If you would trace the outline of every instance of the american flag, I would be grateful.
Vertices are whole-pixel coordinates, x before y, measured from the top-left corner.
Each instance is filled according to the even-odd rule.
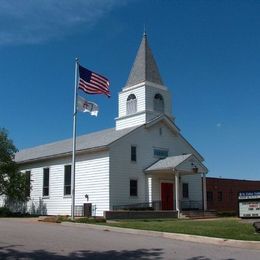
[[[89,94],[104,94],[110,97],[109,84],[109,80],[103,76],[89,70],[79,65],[79,83],[78,87],[85,92]]]

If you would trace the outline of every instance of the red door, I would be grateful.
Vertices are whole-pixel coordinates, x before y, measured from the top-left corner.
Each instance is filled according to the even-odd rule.
[[[171,183],[161,183],[161,196],[162,206],[162,210],[173,210],[173,184]]]

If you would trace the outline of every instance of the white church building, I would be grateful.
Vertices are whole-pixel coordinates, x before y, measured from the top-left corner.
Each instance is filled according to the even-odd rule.
[[[77,137],[76,166],[75,171],[75,213],[80,215],[84,205],[88,205],[92,215],[103,216],[104,212],[122,208],[145,206],[152,207],[156,210],[179,212],[186,208],[206,209],[206,186],[205,177],[208,170],[203,164],[204,159],[196,149],[183,137],[175,123],[175,118],[172,114],[172,105],[171,94],[163,82],[148,42],[146,34],[144,34],[127,82],[119,94],[118,103],[118,116],[115,120],[115,127]],[[28,204],[28,210],[33,213],[52,215],[70,215],[72,202],[71,179],[72,138],[23,150],[17,153],[15,159],[23,171],[30,175],[32,187]]]

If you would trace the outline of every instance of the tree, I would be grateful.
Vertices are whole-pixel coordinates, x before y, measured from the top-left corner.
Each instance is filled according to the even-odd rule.
[[[8,133],[6,129],[0,127],[0,195],[4,195],[9,201],[16,202],[24,202],[28,200],[28,189],[30,189],[30,183],[28,183],[28,177],[24,174],[19,171],[19,167],[14,160],[16,151],[18,151],[14,144],[12,140],[8,138]]]

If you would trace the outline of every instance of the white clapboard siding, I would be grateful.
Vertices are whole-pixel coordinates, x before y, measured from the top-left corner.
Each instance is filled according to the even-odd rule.
[[[161,94],[163,98],[164,102],[164,112],[167,116],[172,117],[172,111],[171,96],[169,92],[169,91],[162,89],[154,87],[148,86],[146,86],[145,98],[146,100],[146,108],[144,108],[148,111],[154,111],[154,98],[156,94]],[[148,121],[155,117],[154,116],[154,115],[149,114],[147,120]],[[155,113],[156,115],[156,112]]]
[[[64,166],[71,163],[71,157],[70,157],[60,159],[47,161],[41,163],[41,167],[35,164],[24,166],[25,169],[31,171],[32,190],[31,191],[31,199],[28,203],[29,211],[33,211],[37,212],[40,206],[40,201],[43,209],[42,214],[55,215],[71,215],[71,196],[64,196]],[[86,154],[77,156],[75,186],[75,205],[83,206],[83,203],[92,203],[98,209],[93,213],[99,216],[103,216],[103,211],[109,209],[109,159],[107,150],[102,152],[98,152],[94,154]],[[49,189],[49,197],[43,197],[43,168],[49,168],[49,178],[50,182]],[[84,197],[87,193],[90,199],[88,200]]]
[[[181,176],[181,180],[179,186],[180,195],[180,199],[196,201],[197,202],[202,201],[202,186],[201,175],[199,174],[195,174],[193,175],[187,175]],[[168,174],[163,174],[161,173],[157,175],[159,176],[154,176],[152,177],[152,181],[150,189],[151,189],[151,194],[148,194],[152,197],[152,201],[157,201],[161,200],[161,195],[160,186],[162,182],[171,182],[175,185],[175,181],[174,176],[170,177],[170,175]],[[182,198],[182,183],[188,183],[189,187],[189,198],[185,199]],[[173,187],[175,190],[175,186]]]
[[[143,164],[142,160],[145,158],[140,158],[140,149],[139,145],[140,141],[138,137],[141,130],[138,129],[131,134],[121,139],[112,145],[110,149],[110,156],[111,160],[110,165],[110,170],[111,174],[110,178],[111,182],[110,184],[111,190],[110,192],[111,206],[115,205],[134,204],[132,203],[144,202],[145,198],[145,194],[144,190],[145,184],[145,180],[143,170]],[[130,188],[129,184],[131,179],[138,179],[138,197],[130,197]],[[137,162],[131,162],[130,158],[131,154],[131,145],[137,145]],[[143,153],[142,157],[145,156]]]
[[[189,200],[200,201],[202,200],[202,179],[200,174],[193,174],[195,175],[190,175],[182,176],[181,179],[181,183],[188,183],[189,191]]]
[[[145,113],[144,113],[136,115],[137,114],[135,114],[125,118],[118,118],[116,121],[116,130],[120,130],[126,128],[140,125],[145,123],[146,117]]]
[[[129,95],[133,94],[136,96],[137,102],[137,112],[144,111],[145,109],[145,86],[142,86],[131,90],[125,91],[119,93],[119,118],[127,115],[126,106],[127,108],[127,99]]]
[[[0,207],[3,207],[4,205],[5,199],[3,195],[1,195],[0,198]]]
[[[116,129],[118,130],[129,127],[140,125],[146,123],[161,114],[154,110],[154,98],[156,94],[161,94],[163,98],[164,102],[164,113],[171,118],[172,116],[172,112],[171,97],[169,92],[165,89],[152,86],[148,85],[140,85],[138,87],[123,91],[119,93],[119,110],[118,117],[116,120]],[[130,94],[135,94],[137,101],[137,109],[136,113],[131,115],[127,115],[127,99]]]
[[[83,203],[91,203],[96,208],[96,212],[92,212],[98,216],[103,216],[103,211],[109,210],[109,160],[108,153],[103,153],[102,156],[93,156],[93,158],[85,161],[78,162],[76,168],[77,172],[76,181],[76,190],[75,205],[83,205]],[[88,201],[85,197],[86,193],[88,196]]]
[[[111,144],[108,149],[93,153],[85,153],[77,156],[76,171],[76,187],[75,206],[81,206],[85,203],[91,203],[96,210],[93,213],[98,216],[103,215],[103,211],[111,209],[115,206],[128,204],[148,202],[152,200],[160,200],[160,183],[163,181],[170,181],[174,182],[174,174],[164,174],[146,175],[143,170],[159,159],[154,157],[153,149],[156,148],[168,149],[169,156],[178,155],[185,153],[192,153],[196,155],[196,151],[185,141],[164,123],[164,121],[160,121],[148,127],[142,126],[131,132],[127,135],[119,139]],[[31,200],[27,203],[31,212],[41,209],[42,214],[55,215],[70,215],[71,211],[71,196],[64,196],[64,165],[71,163],[71,157],[65,157],[63,158],[46,160],[36,163],[24,165],[22,170],[30,170],[32,183]],[[187,176],[185,180],[189,182],[189,190],[193,200],[201,199],[201,182],[200,175],[190,178]],[[50,180],[49,195],[46,199],[42,197],[43,187],[43,168],[49,167],[50,171]],[[136,179],[138,182],[138,196],[130,197],[130,179]],[[137,146],[137,162],[131,162],[131,145]]]
[[[191,146],[181,141],[180,136],[176,136],[165,124],[160,122],[147,129],[143,127],[139,128],[130,134],[116,142],[111,146],[110,155],[111,189],[110,193],[111,203],[111,207],[114,205],[119,205],[148,202],[150,195],[146,193],[152,189],[152,200],[160,200],[160,182],[163,180],[169,180],[174,181],[174,175],[168,175],[148,176],[152,178],[152,188],[146,187],[148,184],[147,177],[143,170],[159,159],[154,157],[153,152],[153,148],[159,148],[168,149],[169,153],[169,156],[178,155],[185,153],[193,153]],[[130,197],[129,193],[130,185],[129,183],[131,178],[138,180],[138,197]],[[137,162],[131,162],[131,145],[135,145],[137,148]],[[201,189],[201,185],[197,185],[197,178],[194,186],[197,186],[197,190]],[[162,135],[160,135],[160,127]]]

